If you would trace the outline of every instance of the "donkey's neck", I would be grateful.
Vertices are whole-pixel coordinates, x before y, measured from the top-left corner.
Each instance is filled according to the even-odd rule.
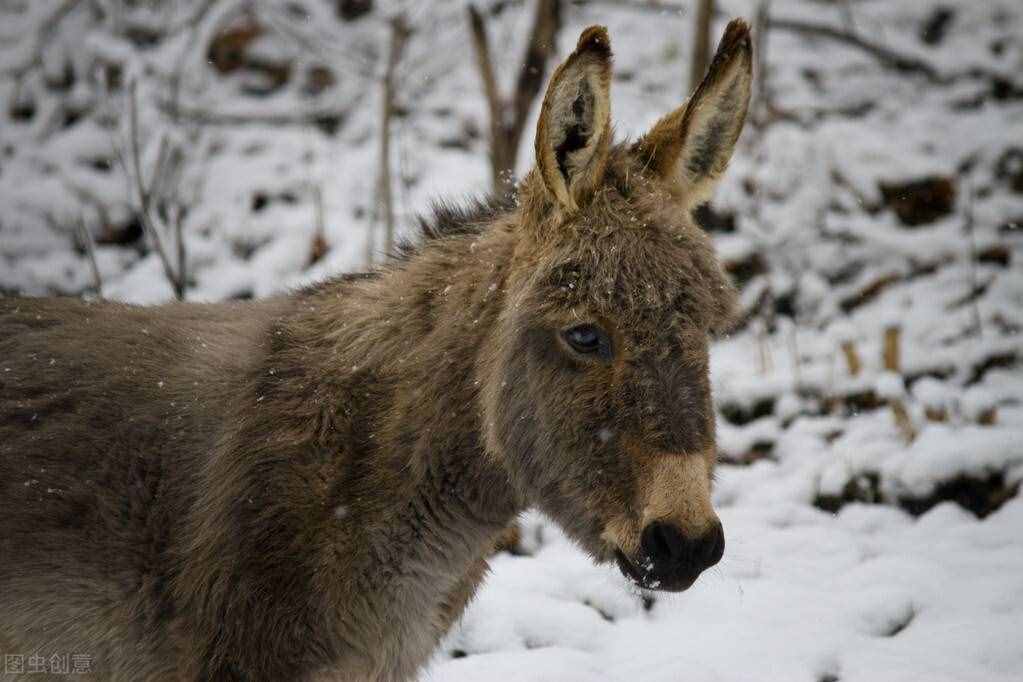
[[[482,234],[433,239],[422,251],[374,276],[338,279],[298,293],[272,315],[258,358],[244,374],[224,380],[238,387],[210,456],[195,473],[195,496],[178,538],[178,596],[208,654],[201,664],[218,670],[232,650],[266,649],[286,657],[265,664],[293,679],[299,669],[341,667],[349,679],[404,680],[423,663],[474,590],[496,537],[523,506],[502,465],[485,452],[479,404],[478,360],[502,309],[507,268],[514,245],[513,232],[498,222]],[[223,629],[223,622],[270,623],[264,630]],[[299,605],[316,604],[313,620]],[[379,671],[360,676],[351,670]]]
[[[501,310],[507,266],[514,245],[511,233],[497,226],[485,233],[434,240],[407,261],[371,278],[333,282],[312,291],[302,303],[308,307],[300,323],[314,326],[335,398],[343,413],[335,506],[339,519],[349,518],[348,544],[366,549],[352,567],[364,588],[446,584],[489,551],[494,537],[522,507],[502,467],[484,452],[476,363]]]

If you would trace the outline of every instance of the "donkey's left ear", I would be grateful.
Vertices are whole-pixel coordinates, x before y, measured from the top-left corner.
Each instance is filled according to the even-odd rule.
[[[735,19],[729,23],[706,75],[687,103],[658,121],[651,130],[636,143],[634,150],[655,173],[674,182],[689,205],[696,205],[707,198],[729,162],[745,121],[750,98],[752,75],[752,51],[749,27],[743,20]]]
[[[582,32],[575,50],[553,74],[542,104],[537,126],[535,145],[537,167],[547,192],[565,209],[574,210],[592,194],[602,181],[607,163],[611,136],[609,90],[611,78],[612,54],[606,28],[592,25]]]

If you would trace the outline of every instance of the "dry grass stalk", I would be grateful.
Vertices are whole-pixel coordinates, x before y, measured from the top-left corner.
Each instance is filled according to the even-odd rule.
[[[318,185],[314,185],[312,188],[315,212],[315,231],[310,250],[308,265],[311,266],[320,261],[327,253],[331,249],[325,238],[325,213],[322,192],[322,188]]]
[[[761,327],[756,334],[758,350],[759,369],[761,375],[765,375],[773,371],[773,358],[770,350],[767,331]]]
[[[102,280],[95,253],[95,243],[91,233],[83,221],[80,217],[77,226],[79,233],[79,238],[86,253],[88,259],[93,280],[93,284],[97,297],[103,299]]]
[[[977,423],[986,426],[994,426],[997,422],[997,406],[991,406],[981,411],[977,417]]]
[[[917,432],[914,426],[904,403],[900,398],[892,398],[889,401],[896,426],[898,427],[906,443],[911,443],[916,438]]]
[[[884,329],[883,344],[883,365],[885,370],[897,373],[901,373],[900,366],[900,343],[901,327],[898,325],[890,325]]]
[[[792,358],[794,382],[797,390],[801,388],[803,384],[802,380],[801,359],[797,337],[798,329],[794,322],[789,333],[789,347]]]
[[[841,349],[843,353],[850,376],[858,376],[862,368],[862,364],[854,342],[850,340],[846,340],[841,342]]]

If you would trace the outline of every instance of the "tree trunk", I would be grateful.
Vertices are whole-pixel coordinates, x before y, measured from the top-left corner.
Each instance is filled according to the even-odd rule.
[[[689,92],[693,92],[702,80],[708,68],[711,54],[711,27],[714,10],[714,0],[697,0],[697,10],[695,18],[693,48],[689,81]]]
[[[546,65],[555,52],[557,34],[561,21],[561,0],[537,0],[536,11],[530,37],[512,98],[507,101],[501,96],[491,57],[491,52],[482,14],[473,4],[467,7],[471,37],[490,118],[490,155],[493,189],[498,195],[506,195],[514,190],[515,179],[514,175],[518,149],[532,105],[541,90],[546,74]]]

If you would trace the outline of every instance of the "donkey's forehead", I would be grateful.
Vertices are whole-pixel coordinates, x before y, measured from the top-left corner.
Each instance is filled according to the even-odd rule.
[[[560,252],[537,272],[541,294],[551,306],[563,309],[583,310],[616,318],[627,324],[649,321],[660,325],[713,327],[714,299],[731,292],[720,291],[722,283],[714,274],[718,272],[715,262],[702,262],[711,253],[682,234],[666,234],[660,231],[630,230],[631,234],[588,238],[583,232],[576,244]]]

